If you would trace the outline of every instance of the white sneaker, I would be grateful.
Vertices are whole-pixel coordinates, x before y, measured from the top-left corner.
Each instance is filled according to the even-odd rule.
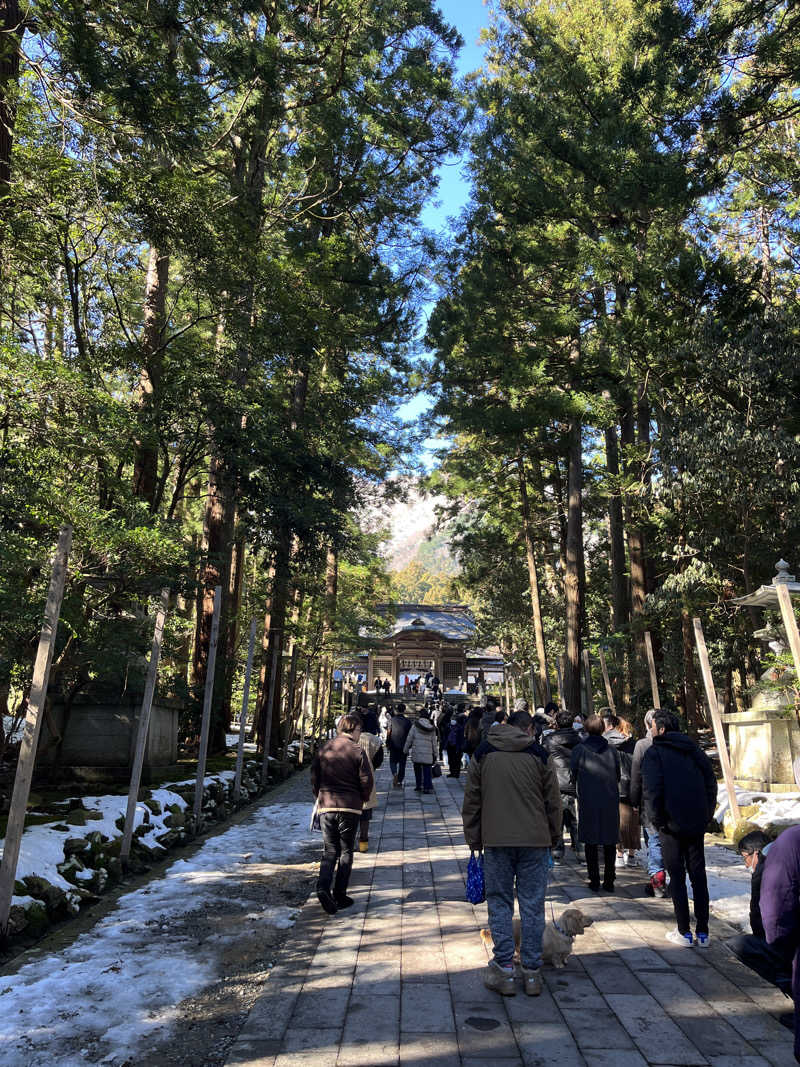
[[[624,868],[626,865],[626,859],[624,854],[618,854],[616,855],[615,866],[616,869]]]
[[[700,948],[707,948],[709,943],[709,935],[706,933],[696,933],[694,941],[695,945]]]
[[[686,934],[681,934],[677,928],[665,934],[665,939],[676,945],[679,945],[685,947],[691,947],[693,943],[693,938],[691,932],[687,932]]]

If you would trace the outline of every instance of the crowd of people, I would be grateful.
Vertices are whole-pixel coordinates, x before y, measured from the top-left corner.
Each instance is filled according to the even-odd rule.
[[[449,777],[459,778],[466,769],[462,813],[465,841],[471,850],[482,853],[493,955],[483,977],[486,987],[507,996],[515,992],[513,917],[516,890],[521,932],[518,948],[525,993],[536,996],[541,990],[542,938],[545,925],[545,900],[550,866],[564,861],[567,835],[575,857],[586,865],[588,890],[613,894],[618,869],[647,862],[646,893],[652,897],[671,897],[676,926],[665,935],[674,945],[705,950],[709,943],[709,898],[703,838],[717,804],[717,783],[710,760],[670,711],[654,708],[645,715],[643,736],[637,739],[629,722],[607,709],[584,718],[549,704],[532,715],[524,698],[517,701],[509,716],[490,697],[481,708],[429,702],[412,719],[404,704],[348,712],[339,720],[337,736],[321,747],[312,764],[312,778],[323,834],[323,853],[317,889],[320,904],[329,914],[351,905],[347,890],[358,828],[361,850],[368,849],[369,816],[376,800],[374,774],[386,746],[394,789],[404,789],[407,760],[411,757],[416,792],[429,795],[446,759]],[[800,829],[787,829],[772,846],[764,833],[749,833],[738,845],[745,864],[752,873],[751,933],[732,940],[729,946],[747,965],[788,994],[799,995],[800,911]],[[687,876],[692,888],[693,925],[686,884]],[[800,1041],[796,1036],[796,1055],[800,1063]]]

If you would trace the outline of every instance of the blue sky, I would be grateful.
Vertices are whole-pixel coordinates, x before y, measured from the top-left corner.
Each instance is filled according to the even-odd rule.
[[[483,63],[484,49],[478,42],[481,30],[488,25],[489,10],[483,0],[440,0],[438,6],[447,21],[456,27],[464,41],[457,63],[458,73],[463,76],[479,68]],[[439,187],[436,202],[428,205],[423,213],[422,220],[425,227],[441,233],[447,231],[447,219],[457,215],[468,199],[468,184],[462,173],[463,157],[447,160],[439,169]],[[425,394],[420,394],[399,409],[401,416],[406,419],[415,419],[431,407],[431,398]]]

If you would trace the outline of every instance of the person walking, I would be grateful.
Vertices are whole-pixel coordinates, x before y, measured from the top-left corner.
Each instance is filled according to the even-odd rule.
[[[576,787],[578,816],[578,837],[584,846],[590,889],[595,893],[600,891],[599,850],[603,848],[604,868],[602,887],[607,892],[614,892],[616,847],[619,834],[619,803],[618,784],[620,776],[620,763],[618,754],[603,736],[605,725],[601,716],[593,715],[585,719],[584,728],[587,735],[573,750],[570,760],[570,771]]]
[[[482,709],[473,707],[467,716],[464,726],[464,745],[463,750],[468,764],[482,739]]]
[[[393,778],[393,788],[403,788],[407,759],[404,749],[405,743],[412,725],[405,713],[407,708],[404,703],[398,703],[387,730],[387,745],[389,753],[390,768]]]
[[[446,749],[449,772],[448,776],[455,779],[460,777],[461,760],[464,749],[464,726],[466,719],[463,705],[459,705],[455,716],[452,720],[446,739]]]
[[[377,804],[377,792],[375,776],[375,771],[382,761],[383,757],[383,747],[380,737],[366,730],[363,724],[359,739],[359,745],[367,756],[373,777],[373,785],[369,798],[364,802],[359,822],[359,852],[364,853],[368,852],[369,827],[373,811]]]
[[[514,893],[516,889],[521,925],[520,957],[525,993],[532,996],[541,994],[542,937],[545,925],[544,907],[549,865],[549,849],[558,841],[561,830],[561,804],[558,780],[545,751],[533,738],[533,719],[527,711],[514,712],[508,722],[491,727],[487,741],[480,744],[468,768],[462,810],[465,840],[470,850],[484,850],[484,873],[489,922],[493,943],[493,957],[482,977],[487,988],[507,996],[515,994],[513,961],[515,949],[513,930]]]
[[[346,893],[352,868],[355,838],[364,804],[369,799],[373,789],[374,777],[366,753],[360,746],[362,720],[359,714],[345,714],[340,718],[337,736],[321,746],[312,761],[311,774],[312,790],[316,798],[323,838],[323,852],[317,884],[317,896],[324,910],[330,915],[351,905],[353,901]]]
[[[794,1058],[800,1063],[800,826],[791,826],[784,830],[770,847],[768,863],[764,871],[761,884],[760,911],[768,944],[777,952],[792,960],[792,996],[795,1005],[794,1022]]]
[[[647,808],[646,799],[643,794],[641,768],[645,753],[652,746],[653,740],[651,729],[656,709],[649,709],[644,717],[645,735],[637,741],[632,754],[629,795],[630,802],[639,812],[640,823],[644,829],[644,833],[647,846],[647,859],[648,881],[645,887],[646,894],[652,897],[663,898],[667,896],[667,884],[658,830],[654,827],[651,814]],[[677,718],[673,715],[671,721],[673,730],[677,730],[679,726]]]
[[[618,783],[620,824],[616,863],[616,867],[636,866],[636,855],[641,843],[641,832],[638,814],[630,801],[630,787],[632,756],[637,741],[623,731],[621,719],[609,709],[605,709],[603,717],[605,725],[604,737],[617,751],[620,761],[620,778]]]
[[[549,757],[558,779],[563,813],[563,827],[569,831],[570,843],[578,859],[583,859],[583,850],[578,837],[578,825],[575,784],[571,775],[570,762],[575,747],[580,744],[580,737],[572,727],[573,718],[572,713],[563,710],[557,712],[555,720],[556,729],[542,738],[542,745]],[[565,849],[563,831],[553,851],[553,860],[558,863],[563,858]]]
[[[660,838],[663,859],[668,875],[677,928],[665,936],[674,944],[706,946],[708,941],[709,902],[704,853],[704,832],[716,808],[717,784],[710,761],[694,741],[674,728],[674,715],[659,708],[654,714],[651,729],[653,744],[645,753],[642,763],[642,778],[647,807]],[[686,879],[687,873],[692,886],[695,923],[695,938],[691,933]]]
[[[404,752],[410,755],[413,763],[416,783],[414,791],[429,794],[433,793],[432,782],[432,766],[436,760],[436,755],[438,744],[438,738],[434,724],[429,717],[427,707],[420,711],[419,717],[412,725],[404,745]]]

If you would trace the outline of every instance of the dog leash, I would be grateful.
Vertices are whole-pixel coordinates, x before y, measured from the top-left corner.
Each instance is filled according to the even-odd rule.
[[[566,937],[570,936],[559,925],[555,918],[552,900],[550,901],[551,917],[552,923],[557,932],[561,934]]]

